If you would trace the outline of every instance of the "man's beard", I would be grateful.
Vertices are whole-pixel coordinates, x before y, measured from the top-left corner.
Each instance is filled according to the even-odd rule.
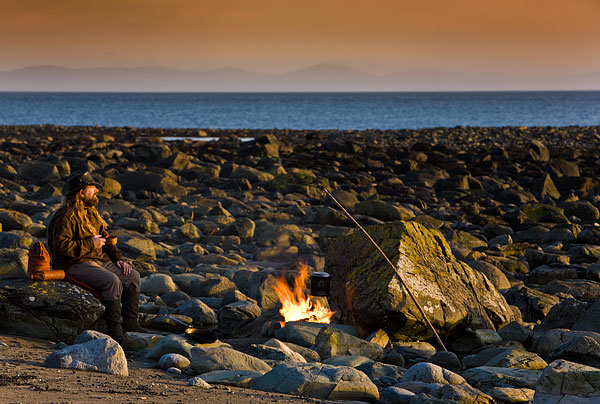
[[[93,196],[88,198],[86,197],[82,197],[82,202],[88,207],[93,207],[97,205],[99,201],[95,194]]]

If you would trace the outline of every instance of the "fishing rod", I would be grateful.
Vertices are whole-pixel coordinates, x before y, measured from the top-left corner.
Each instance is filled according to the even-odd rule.
[[[385,260],[394,271],[399,279],[401,283],[418,308],[423,318],[428,326],[431,330],[442,349],[447,352],[447,350],[441,339],[433,326],[429,320],[425,312],[419,303],[409,287],[404,280],[400,272],[370,235],[342,205],[325,187],[321,187],[325,192],[340,208],[349,219],[359,228],[385,259]]]

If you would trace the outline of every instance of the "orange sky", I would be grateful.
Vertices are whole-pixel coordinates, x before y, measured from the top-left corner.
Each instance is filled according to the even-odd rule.
[[[50,64],[72,67],[116,66],[121,67],[157,66],[189,70],[204,70],[228,67],[238,67],[261,72],[283,72],[321,63],[341,64],[375,73],[386,73],[411,70],[463,72],[501,72],[546,74],[573,74],[600,71],[600,0],[594,0],[309,0],[0,0],[0,70],[9,70],[32,65]]]

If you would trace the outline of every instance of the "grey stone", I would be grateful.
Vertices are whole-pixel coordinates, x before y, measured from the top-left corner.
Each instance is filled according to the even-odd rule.
[[[141,293],[152,296],[162,295],[177,290],[177,286],[171,277],[166,274],[159,273],[153,274],[147,276],[142,279],[140,287]]]
[[[452,349],[458,352],[470,352],[477,348],[487,345],[501,342],[502,338],[494,330],[488,329],[478,329],[476,330],[468,330],[462,333],[460,337],[453,341],[451,345]]]
[[[322,363],[335,366],[348,366],[356,368],[361,365],[368,363],[373,363],[374,361],[370,358],[363,356],[333,356],[323,360]]]
[[[219,329],[226,334],[231,333],[253,320],[259,317],[262,313],[261,308],[256,303],[249,301],[240,301],[224,305],[219,311]]]
[[[400,341],[393,343],[393,350],[401,354],[405,362],[410,366],[413,364],[426,361],[436,353],[436,348],[432,345],[426,342],[420,341],[409,342],[411,341],[404,342]]]
[[[32,225],[32,221],[29,216],[21,212],[9,209],[0,208],[0,223],[2,227],[2,231],[19,230],[25,230]]]
[[[462,375],[471,385],[475,385],[481,387],[487,387],[491,388],[501,383],[504,385],[520,388],[527,388],[534,389],[537,382],[542,373],[542,370],[519,369],[514,369],[495,367],[480,366],[466,370]]]
[[[526,369],[543,370],[547,365],[546,361],[534,353],[521,349],[512,349],[500,353],[488,360],[484,365],[490,367],[497,367],[521,369]]]
[[[197,326],[210,325],[214,325],[218,324],[218,320],[215,311],[199,299],[193,298],[177,307],[175,313],[189,317],[193,319],[193,324]]]
[[[107,336],[106,338],[98,339],[94,339],[87,342],[66,347],[56,352],[51,353],[44,362],[44,366],[58,368],[74,369],[92,371],[122,376],[129,376],[127,362],[124,352],[119,344],[111,338]]]
[[[596,403],[600,401],[600,369],[563,360],[556,360],[549,365],[544,371],[536,384],[535,389],[534,404],[553,404],[564,403],[587,404]]]
[[[190,367],[196,374],[200,374],[216,370],[250,370],[262,372],[267,372],[271,370],[270,366],[260,359],[251,356],[227,347],[220,347],[207,349],[195,348],[191,348],[191,362]]]
[[[164,355],[159,359],[158,364],[159,367],[164,370],[167,370],[168,368],[175,367],[179,369],[183,369],[187,368],[190,364],[190,360],[186,357],[182,355],[174,353],[169,353]]]
[[[327,326],[322,328],[316,337],[313,349],[318,352],[321,358],[325,359],[333,356],[356,355],[365,356],[377,361],[381,360],[383,356],[383,349],[377,344],[368,342],[339,330],[332,327]]]
[[[356,213],[369,216],[374,217],[383,221],[408,220],[415,216],[413,212],[405,207],[393,205],[379,200],[369,200],[363,201],[355,205],[355,211]]]
[[[237,289],[235,283],[223,276],[214,276],[216,277],[207,278],[203,280],[193,280],[191,286],[192,288],[191,295],[198,297],[224,297],[227,293]]]
[[[410,404],[411,398],[416,394],[408,390],[395,386],[391,386],[381,390],[379,403],[384,404]]]
[[[231,386],[248,388],[252,380],[263,375],[265,373],[249,370],[218,370],[204,373],[197,377],[203,379],[208,383]]]
[[[169,335],[154,345],[146,355],[146,357],[150,359],[159,360],[163,355],[171,353],[177,353],[189,359],[192,357],[191,351],[194,345],[190,344],[185,337],[176,335]]]
[[[28,259],[28,251],[21,248],[0,248],[0,277],[21,277],[25,278],[27,273]]]
[[[493,387],[488,393],[493,399],[499,402],[508,403],[529,403],[533,401],[535,390],[531,389],[523,388],[501,387]]]
[[[579,336],[558,346],[550,353],[546,359],[549,362],[559,359],[595,367],[600,368],[600,342],[588,336]]]
[[[404,374],[401,380],[402,382],[417,381],[428,383],[453,384],[460,384],[465,383],[465,379],[458,374],[431,363],[421,362],[410,367]]]
[[[554,329],[545,332],[537,337],[532,345],[531,350],[537,353],[540,357],[545,358],[560,345],[576,338],[585,336],[590,337],[600,342],[600,333],[589,331],[573,331],[566,329]]]
[[[281,364],[261,377],[252,380],[250,386],[255,389],[329,400],[359,401],[376,402],[379,398],[379,393],[376,386],[371,382],[365,374],[351,367],[338,367],[320,364]]]

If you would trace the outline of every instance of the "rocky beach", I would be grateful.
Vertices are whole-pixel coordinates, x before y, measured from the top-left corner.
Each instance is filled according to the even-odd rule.
[[[320,402],[324,400],[381,403],[591,403],[600,401],[600,183],[599,179],[600,127],[467,127],[380,131],[159,129],[39,126],[0,126],[0,359],[3,367],[0,379],[5,402],[210,402]],[[89,291],[63,281],[33,281],[26,279],[28,248],[36,241],[46,242],[46,228],[53,212],[61,205],[65,177],[85,169],[102,183],[98,208],[124,255],[142,275],[141,322],[149,333],[127,333],[122,347],[104,334],[103,305]],[[282,278],[292,285],[302,268],[331,275],[330,295],[310,298],[333,311],[331,324],[283,319],[277,285]],[[402,281],[327,193],[329,192],[364,226],[398,269]],[[82,384],[83,397],[63,383],[53,387],[52,375],[59,370]],[[412,290],[444,344],[438,343],[406,289]],[[36,375],[54,396],[46,399],[35,383],[23,383]],[[35,357],[17,356],[18,348],[35,350],[40,340]],[[149,380],[169,387],[159,391],[146,386]],[[185,333],[187,326],[203,331],[195,336]],[[147,387],[133,389],[126,376]],[[300,282],[309,293],[309,279]]]

